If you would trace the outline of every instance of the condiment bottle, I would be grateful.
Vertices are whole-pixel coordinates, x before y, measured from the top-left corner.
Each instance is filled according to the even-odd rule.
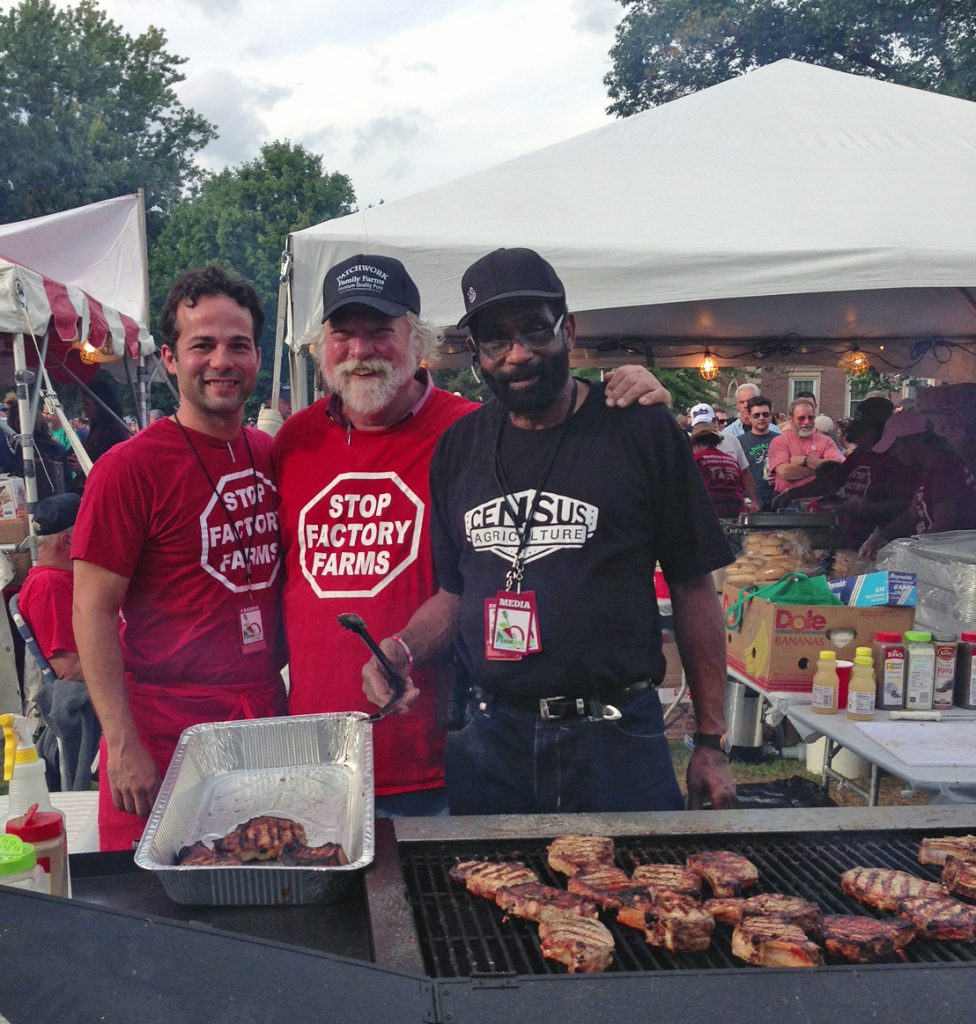
[[[955,703],[959,708],[976,709],[976,631],[963,631],[960,635],[960,639],[957,650],[956,676],[955,687]]]
[[[865,721],[873,719],[875,708],[876,688],[871,647],[857,647],[848,689],[847,718],[854,720]]]
[[[906,631],[905,636],[907,643],[906,701],[905,708],[913,710],[928,710],[932,708],[935,665],[935,657],[931,633],[926,631]]]
[[[956,634],[939,632],[934,638],[934,670],[933,709],[946,709],[953,707],[953,701],[956,667],[958,638]]]
[[[879,632],[875,634],[874,646],[875,670],[877,685],[876,707],[884,709],[902,709],[905,705],[905,685],[907,654],[900,632]]]
[[[15,835],[34,847],[38,865],[43,869],[46,886],[44,891],[54,895],[70,897],[70,883],[66,832],[62,815],[56,811],[40,811],[35,802],[25,815],[7,820],[6,833]]]
[[[31,722],[23,716],[14,714],[2,714],[0,718],[4,739],[4,766],[3,779],[9,782],[7,820],[25,814],[35,802],[42,811],[59,811],[51,805],[46,780],[44,759],[39,757],[33,743]]]
[[[48,891],[45,873],[37,863],[37,857],[35,849],[16,835],[0,835],[0,885],[4,885],[44,893]]]
[[[818,663],[812,686],[812,708],[815,713],[822,714],[835,714],[838,709],[838,700],[839,682],[836,666],[836,653],[831,650],[824,650],[819,653]]]

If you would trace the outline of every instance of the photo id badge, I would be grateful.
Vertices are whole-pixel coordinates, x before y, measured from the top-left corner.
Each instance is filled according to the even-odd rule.
[[[489,660],[508,660],[512,661],[521,660],[522,654],[512,649],[498,649],[494,645],[498,615],[498,598],[485,598],[485,657]]]
[[[500,591],[496,595],[499,610],[499,614],[505,613],[515,629],[525,631],[523,654],[537,653],[541,648],[538,617],[535,592],[531,591],[514,592]],[[519,636],[520,644],[523,637]]]
[[[266,650],[267,646],[263,626],[263,622],[260,608],[256,604],[239,609],[239,620],[241,633],[242,653],[246,655]]]

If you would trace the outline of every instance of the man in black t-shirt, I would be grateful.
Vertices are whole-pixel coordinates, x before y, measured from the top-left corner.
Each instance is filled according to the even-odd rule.
[[[761,395],[757,395],[747,400],[747,406],[751,427],[739,437],[739,441],[750,464],[750,473],[755,484],[759,500],[764,510],[769,510],[775,495],[774,489],[767,476],[766,465],[769,446],[775,434],[771,431],[772,417],[772,404],[769,399]]]
[[[641,407],[607,412],[599,384],[573,380],[568,369],[576,329],[561,282],[550,265],[530,249],[500,249],[473,264],[461,280],[472,352],[496,399],[458,422],[442,435],[431,466],[431,536],[440,590],[415,613],[395,641],[420,662],[443,655],[452,642],[470,688],[464,726],[450,733],[445,767],[451,813],[524,813],[674,809],[681,806],[656,690],[665,670],[653,577],[659,562],[671,591],[675,631],[700,730],[687,774],[690,806],[730,807],[735,792],[724,750],[725,639],[711,572],[732,559],[683,433],[665,408]],[[387,683],[373,662],[363,673],[366,693],[379,704],[390,697]],[[408,654],[396,666],[407,673]]]

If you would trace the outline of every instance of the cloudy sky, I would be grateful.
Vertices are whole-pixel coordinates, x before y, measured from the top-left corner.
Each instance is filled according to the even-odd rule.
[[[188,58],[179,98],[218,126],[221,137],[201,154],[204,165],[213,170],[254,158],[265,141],[286,137],[323,156],[325,168],[349,174],[361,206],[408,195],[596,127],[607,121],[604,78],[614,27],[624,10],[613,0],[313,0],[100,0],[102,8],[132,36],[153,24],[165,31],[170,52]]]

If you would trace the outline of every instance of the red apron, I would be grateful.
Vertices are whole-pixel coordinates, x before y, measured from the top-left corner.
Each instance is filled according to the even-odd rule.
[[[127,675],[126,688],[131,708],[142,743],[152,758],[161,777],[165,775],[181,733],[191,726],[204,723],[282,716],[287,715],[287,698],[281,678],[260,683],[207,685],[183,683],[165,684],[138,684]],[[101,851],[130,850],[141,837],[146,824],[146,818],[115,809],[108,777],[108,756],[104,736],[100,745],[99,768],[99,842]]]

